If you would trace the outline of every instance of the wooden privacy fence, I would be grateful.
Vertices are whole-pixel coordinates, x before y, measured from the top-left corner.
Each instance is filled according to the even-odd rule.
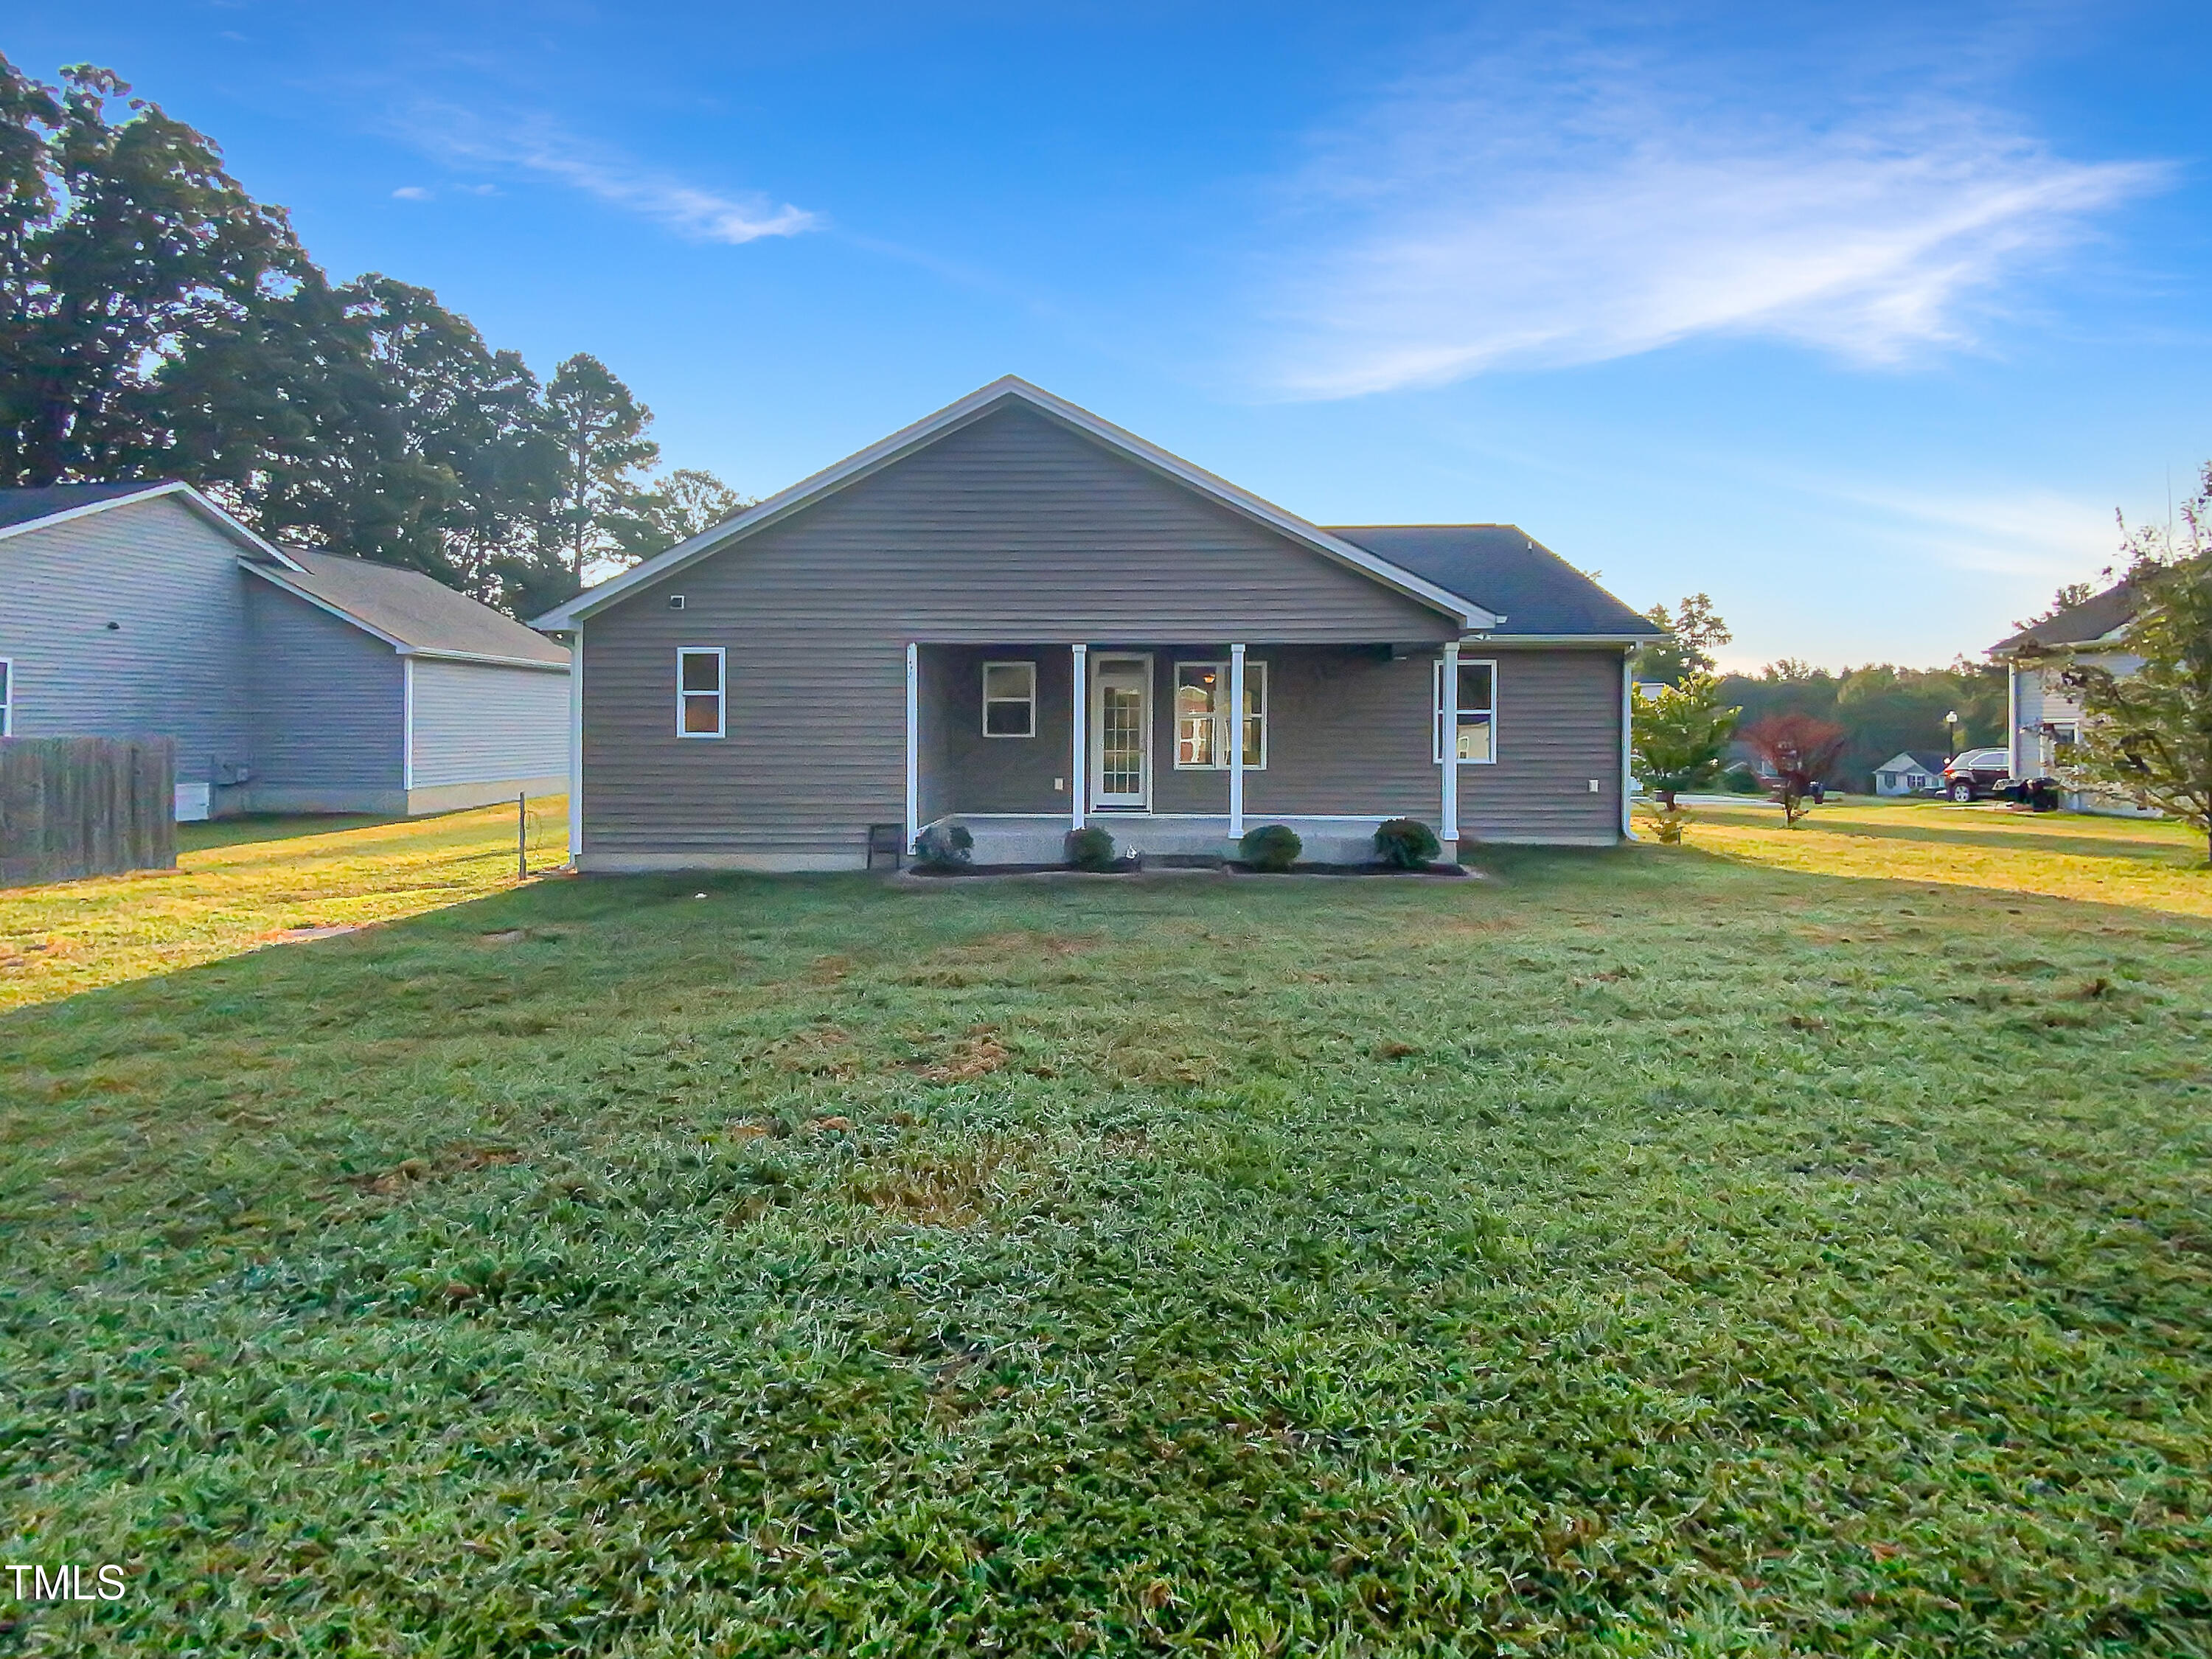
[[[139,869],[175,867],[174,744],[173,738],[0,738],[0,888],[66,880]]]

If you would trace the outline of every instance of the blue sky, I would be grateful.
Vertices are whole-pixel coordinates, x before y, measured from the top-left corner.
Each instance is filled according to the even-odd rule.
[[[1006,371],[1020,374],[1319,522],[1514,520],[1639,605],[1705,589],[1738,633],[1728,661],[1940,662],[1990,643],[2064,580],[2093,579],[2114,554],[2113,513],[2161,520],[2212,447],[2212,117],[2195,85],[2212,17],[2201,4],[1523,6],[1077,3],[696,7],[170,0],[18,13],[0,46],[33,74],[89,59],[216,137],[250,190],[289,208],[311,252],[341,277],[373,268],[426,285],[544,372],[578,349],[599,354],[653,406],[666,456],[764,495]]]

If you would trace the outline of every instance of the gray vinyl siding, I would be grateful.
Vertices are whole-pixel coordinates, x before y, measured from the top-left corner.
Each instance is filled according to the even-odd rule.
[[[252,660],[253,696],[258,715],[254,761],[257,805],[283,810],[404,811],[402,663],[392,647],[335,616],[257,577],[249,577],[247,601],[257,647]]]
[[[568,674],[418,657],[414,662],[412,787],[418,790],[459,784],[565,775],[568,765],[569,702]]]
[[[0,540],[0,657],[13,659],[15,735],[170,736],[176,739],[178,784],[215,786],[227,767],[233,776],[248,763],[252,747],[245,684],[247,648],[240,588],[249,579],[238,567],[239,546],[172,496],[118,507]],[[239,789],[212,787],[212,811],[234,807]]]
[[[1442,781],[1431,737],[1434,652],[1422,649],[1394,661],[1371,647],[1253,647],[1247,662],[1267,664],[1269,678],[1267,767],[1245,773],[1247,819],[1308,815],[1405,816],[1439,823]],[[1492,647],[1469,642],[1466,656],[1498,661],[1498,763],[1460,767],[1462,831],[1481,841],[1605,842],[1617,838],[1620,820],[1621,655],[1619,650]],[[1070,798],[1050,786],[1072,767],[1068,711],[1069,654],[1064,647],[924,647],[922,680],[925,741],[923,819],[953,812],[1063,812]],[[1164,813],[1226,812],[1227,771],[1175,769],[1172,686],[1176,662],[1227,659],[1226,645],[1152,646],[1152,811]],[[1028,740],[981,738],[981,663],[1026,658],[1039,661],[1039,736]]]
[[[1231,635],[1253,641],[1435,641],[1449,628],[1443,617],[1019,406],[994,413],[700,563],[641,590],[584,626],[584,854],[764,854],[860,848],[868,823],[901,821],[904,810],[904,647],[907,641],[1099,642]],[[723,739],[679,739],[674,733],[675,653],[684,645],[726,649],[730,700]]]

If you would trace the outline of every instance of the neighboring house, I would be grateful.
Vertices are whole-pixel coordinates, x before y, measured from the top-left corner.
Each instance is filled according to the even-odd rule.
[[[1218,852],[1250,825],[1289,822],[1316,859],[1363,857],[1376,823],[1399,814],[1428,821],[1443,838],[1607,845],[1626,836],[1628,655],[1656,629],[1510,525],[1317,527],[1048,393],[1009,376],[537,619],[579,642],[571,840],[583,870],[860,867],[873,832],[909,845],[933,822],[969,827],[979,863],[1058,862],[1067,830],[1095,822],[1146,854]]]
[[[177,743],[176,812],[188,820],[246,811],[425,813],[567,787],[568,653],[530,629],[416,572],[277,546],[263,539],[186,484],[142,483],[0,489],[0,736],[172,736]]]
[[[1903,751],[1875,769],[1875,793],[1879,796],[1901,796],[1918,794],[1924,790],[1942,787],[1944,763],[1942,758]]]
[[[2012,777],[2021,780],[2051,776],[2063,761],[2066,749],[2078,738],[2081,717],[2080,702],[2061,680],[2069,661],[2096,665],[2125,676],[2140,666],[2142,659],[2124,651],[2124,635],[2136,611],[2134,589],[2124,580],[1990,647],[1989,654],[2008,670],[2008,747]],[[2106,794],[2069,791],[2064,800],[2069,809],[2118,816],[2147,816],[2130,801]]]

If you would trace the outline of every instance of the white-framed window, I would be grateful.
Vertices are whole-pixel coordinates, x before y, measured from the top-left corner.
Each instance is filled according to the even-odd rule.
[[[984,662],[981,672],[982,702],[982,734],[988,738],[1033,738],[1036,734],[1036,664],[1030,661]]]
[[[1496,665],[1495,660],[1460,659],[1455,685],[1448,685],[1443,659],[1434,663],[1432,672],[1434,710],[1432,760],[1441,765],[1449,743],[1459,763],[1493,763],[1497,757],[1496,722]]]
[[[0,737],[12,736],[12,690],[13,686],[12,659],[0,659]]]
[[[720,738],[726,732],[726,659],[723,647],[680,647],[678,652],[676,731],[678,738]]]
[[[1175,665],[1176,766],[1177,769],[1227,769],[1229,765],[1231,664],[1218,662],[1177,662]],[[1266,769],[1268,708],[1267,663],[1248,659],[1245,673],[1246,719],[1243,764],[1248,771]]]

